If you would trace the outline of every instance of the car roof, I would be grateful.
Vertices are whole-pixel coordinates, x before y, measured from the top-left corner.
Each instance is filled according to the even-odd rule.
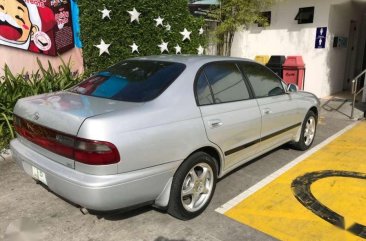
[[[221,61],[248,61],[253,62],[253,60],[248,59],[244,58],[230,57],[220,56],[200,55],[202,56],[196,55],[158,55],[154,56],[150,56],[138,57],[130,59],[128,60],[139,60],[144,61],[151,60],[160,61],[173,62],[182,63],[187,65],[196,64],[204,64],[212,62]]]

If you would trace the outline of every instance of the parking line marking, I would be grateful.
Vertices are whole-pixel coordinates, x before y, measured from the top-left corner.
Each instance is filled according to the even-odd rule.
[[[247,198],[273,181],[281,175],[293,167],[300,163],[319,150],[349,130],[355,126],[360,122],[356,122],[351,124],[346,127],[342,130],[333,135],[317,145],[298,157],[297,158],[268,176],[242,193],[227,202],[215,210],[217,213],[223,214]]]

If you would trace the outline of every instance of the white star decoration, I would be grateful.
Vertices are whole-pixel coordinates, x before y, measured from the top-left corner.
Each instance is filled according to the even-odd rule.
[[[181,48],[178,43],[176,47],[174,47],[176,51],[176,54],[181,54]]]
[[[137,21],[139,24],[139,17],[141,13],[139,13],[134,7],[132,11],[127,11],[130,15],[131,19],[131,23],[135,21]]]
[[[183,35],[183,40],[182,41],[186,40],[186,39],[190,40],[190,36],[191,32],[189,32],[186,28],[182,31],[184,32],[180,32],[181,35]]]
[[[110,20],[111,19],[110,14],[111,10],[108,10],[104,5],[104,9],[102,10],[97,10],[102,13],[102,19],[106,18],[107,16]]]
[[[93,45],[98,48],[99,48],[99,55],[100,57],[103,53],[107,53],[110,54],[108,49],[111,44],[106,44],[103,39],[101,39],[101,43],[98,45]]]
[[[156,19],[153,20],[156,22],[156,27],[161,26],[159,25],[164,26],[163,24],[164,18],[161,18],[160,16]]]
[[[169,52],[168,47],[168,42],[164,42],[162,39],[162,43],[159,45],[158,46],[160,49],[161,53],[166,52],[164,51]]]
[[[102,38],[100,44],[94,46],[99,49],[99,56],[105,53],[110,55],[109,50],[111,44],[106,44]],[[163,23],[165,19],[158,16],[158,18],[154,19],[156,27],[162,26],[167,31],[171,31],[171,26],[168,22],[165,26]],[[131,20],[130,21],[131,23],[135,21],[139,22],[139,18],[141,14],[134,7],[132,11],[127,11],[130,15]],[[161,44],[157,45],[160,49],[162,55],[165,52],[169,53],[168,46],[169,42],[165,42],[161,39]],[[180,34],[183,36],[182,41],[191,40],[190,35],[193,33],[185,28]],[[97,10],[102,13],[102,19],[108,18],[111,19],[110,15],[111,11],[104,6],[104,10]],[[133,44],[129,45],[131,49],[132,53],[139,52],[139,47],[134,41]],[[174,48],[177,55],[182,53],[182,48],[178,43]],[[203,55],[205,50],[200,44],[197,49],[197,55]],[[198,31],[199,35],[203,35],[205,31],[202,26]]]
[[[165,28],[167,31],[171,31],[171,26],[172,25],[168,24],[166,26],[165,24]]]
[[[134,44],[129,46],[132,48],[132,53],[136,52],[139,53],[138,48],[140,47],[134,43],[136,42],[134,42],[132,43]]]
[[[204,49],[201,45],[197,48],[198,54],[199,55],[203,55],[204,51]]]

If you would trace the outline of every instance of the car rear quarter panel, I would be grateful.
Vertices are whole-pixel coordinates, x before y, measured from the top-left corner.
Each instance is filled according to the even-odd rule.
[[[153,101],[147,102],[139,108],[129,111],[108,113],[104,115],[93,117],[85,120],[79,131],[78,136],[85,138],[106,141],[115,144],[120,154],[121,160],[118,166],[118,173],[128,172],[162,164],[176,161],[178,166],[189,154],[202,147],[212,145],[207,138],[200,111],[196,104],[193,89],[193,83],[197,69],[194,65],[191,69],[188,67],[183,73],[163,94]]]

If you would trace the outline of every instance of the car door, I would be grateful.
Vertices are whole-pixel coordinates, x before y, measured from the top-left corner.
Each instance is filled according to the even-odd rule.
[[[286,93],[280,78],[265,66],[252,62],[242,62],[240,66],[250,84],[258,103],[262,117],[261,142],[260,148],[264,151],[284,143],[292,139],[301,125],[302,120],[299,119],[299,113],[297,102],[293,97],[291,93]]]
[[[197,102],[200,108],[207,135],[209,140],[219,146],[225,155],[224,170],[247,160],[257,152],[257,147],[260,138],[261,122],[261,114],[257,102],[252,96],[240,70],[236,63],[232,62],[215,62],[207,65],[198,73],[196,83],[196,94]]]

